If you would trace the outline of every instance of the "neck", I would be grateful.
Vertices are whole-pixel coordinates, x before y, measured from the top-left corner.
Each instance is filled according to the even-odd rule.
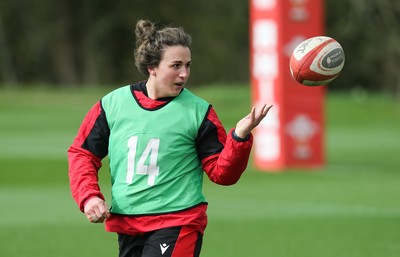
[[[146,83],[147,94],[150,99],[156,100],[162,97],[156,88],[156,87],[150,77]]]

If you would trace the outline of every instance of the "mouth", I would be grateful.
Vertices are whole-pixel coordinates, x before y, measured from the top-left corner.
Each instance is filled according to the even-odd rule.
[[[176,86],[183,87],[185,83],[183,82],[179,82],[175,83]]]

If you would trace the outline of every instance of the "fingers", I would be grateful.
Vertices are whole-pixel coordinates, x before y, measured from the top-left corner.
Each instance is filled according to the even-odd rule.
[[[89,221],[92,223],[100,223],[102,222],[101,219],[97,218],[97,216],[95,215],[89,215],[91,216],[87,216]]]
[[[254,125],[258,125],[266,116],[269,111],[272,107],[272,105],[267,106],[265,103],[261,108],[259,112],[256,115],[256,110],[254,106],[252,109],[252,114],[254,109],[254,114],[252,115],[253,121],[256,124]]]
[[[101,199],[99,198],[92,198],[86,203],[84,212],[88,220],[93,223],[100,223],[104,222],[104,220],[110,217],[110,213],[109,213],[107,204]]]
[[[269,111],[272,107],[272,105],[267,106],[266,104],[263,105],[259,107],[261,108],[252,107],[251,112],[243,118],[236,124],[235,131],[236,135],[237,135],[242,138],[245,138],[254,128],[258,126],[260,122],[264,119]]]
[[[250,117],[251,121],[255,121],[256,119],[256,108],[254,107],[253,106],[251,110]]]
[[[266,106],[268,105],[264,104],[261,109],[260,115],[265,116],[269,111],[272,107],[272,105]]]
[[[85,214],[89,221],[93,223],[100,223],[104,222],[105,219],[109,218],[110,215],[107,209],[106,211],[105,208],[100,205],[100,206],[95,207],[91,210],[86,213]]]
[[[274,105],[269,105],[267,108],[267,105],[264,105],[263,112],[265,117],[269,111],[273,106]]]

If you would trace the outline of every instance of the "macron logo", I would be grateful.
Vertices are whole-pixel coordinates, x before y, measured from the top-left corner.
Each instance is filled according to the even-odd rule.
[[[160,244],[160,247],[162,255],[164,254],[169,247],[171,245],[168,245],[164,243],[165,244]]]

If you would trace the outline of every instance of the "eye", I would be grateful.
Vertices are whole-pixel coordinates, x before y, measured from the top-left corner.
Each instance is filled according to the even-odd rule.
[[[175,69],[179,69],[181,66],[181,64],[174,64],[171,66]]]

